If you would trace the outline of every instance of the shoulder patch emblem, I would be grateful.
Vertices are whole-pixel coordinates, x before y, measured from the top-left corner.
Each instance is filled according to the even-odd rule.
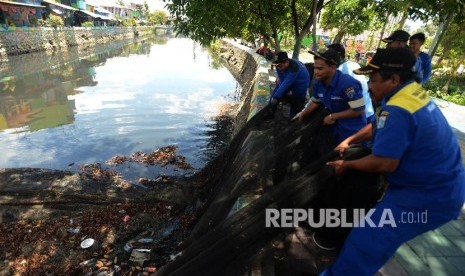
[[[383,115],[379,116],[377,123],[377,129],[385,128],[384,127],[387,119],[387,115]]]
[[[344,92],[347,96],[348,98],[352,99],[355,95],[355,91],[354,87],[351,86],[351,87],[346,88],[344,91]]]

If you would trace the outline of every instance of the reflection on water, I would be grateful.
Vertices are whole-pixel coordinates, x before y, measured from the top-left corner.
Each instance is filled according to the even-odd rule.
[[[110,47],[101,45],[94,47],[88,47],[84,48],[74,47],[67,52],[55,53],[51,55],[40,53],[10,57],[10,61],[0,67],[1,76],[0,81],[1,100],[0,105],[0,130],[9,129],[15,129],[15,131],[33,131],[73,123],[74,119],[73,111],[75,107],[73,100],[68,100],[67,96],[78,92],[77,88],[84,86],[95,86],[99,83],[95,79],[95,67],[103,66],[108,58],[116,56],[128,56],[132,54],[150,54],[150,43],[143,41],[128,45],[127,41],[113,43]],[[161,44],[166,44],[166,37],[161,37],[150,40]]]
[[[171,144],[178,144],[179,150],[195,168],[200,168],[228,142],[232,120],[220,111],[235,102],[241,88],[225,68],[218,68],[218,61],[212,58],[205,49],[188,39],[159,36],[136,42],[120,41],[88,48],[73,47],[68,52],[49,55],[39,53],[10,57],[9,62],[0,65],[0,148],[3,153],[0,157],[0,167],[40,167],[72,170],[85,163],[104,162],[116,154],[129,155],[138,150],[150,152],[157,148]],[[132,178],[149,173],[172,173],[176,168],[149,168],[132,164],[117,169]]]

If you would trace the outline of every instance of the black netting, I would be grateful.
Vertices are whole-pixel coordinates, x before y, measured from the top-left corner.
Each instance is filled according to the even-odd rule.
[[[332,151],[334,145],[330,128],[321,124],[326,112],[322,109],[316,112],[305,123],[291,122],[284,115],[287,111],[277,112],[274,119],[266,121],[267,111],[263,110],[250,120],[246,125],[235,137],[225,152],[194,177],[195,186],[203,188],[201,196],[206,197],[203,213],[188,239],[183,243],[184,249],[181,256],[160,269],[157,275],[243,275],[249,269],[250,263],[262,248],[285,231],[280,228],[265,228],[265,208],[366,208],[372,206],[378,197],[382,186],[377,175],[355,172],[351,172],[343,177],[336,177],[332,169],[324,164],[329,160],[338,158],[338,154]],[[342,241],[348,233],[346,229],[317,229],[321,236],[328,236]],[[350,150],[346,158],[357,158],[369,154],[369,149],[359,148]],[[233,207],[237,207],[238,198],[247,198],[251,203],[236,212],[232,212]],[[315,266],[315,271],[322,269]]]

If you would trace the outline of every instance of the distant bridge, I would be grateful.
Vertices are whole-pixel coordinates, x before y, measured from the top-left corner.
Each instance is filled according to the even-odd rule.
[[[165,30],[168,34],[168,32],[172,32],[174,30],[174,26],[172,25],[155,25],[155,30],[162,29],[160,30]]]

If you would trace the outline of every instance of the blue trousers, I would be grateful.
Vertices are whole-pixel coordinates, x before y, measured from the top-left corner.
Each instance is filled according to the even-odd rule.
[[[375,228],[366,226],[352,229],[343,246],[335,263],[320,274],[324,276],[331,275],[343,275],[372,276],[388,261],[402,244],[418,235],[438,227],[458,217],[463,204],[464,192],[463,185],[457,185],[448,189],[435,189],[424,191],[417,188],[393,188],[389,187],[383,200],[373,208],[377,209],[370,219],[378,226],[385,208],[391,210],[397,227],[389,225]],[[426,213],[427,222],[420,221],[418,214]],[[417,223],[408,223],[409,213],[414,215],[409,218],[414,218]]]

